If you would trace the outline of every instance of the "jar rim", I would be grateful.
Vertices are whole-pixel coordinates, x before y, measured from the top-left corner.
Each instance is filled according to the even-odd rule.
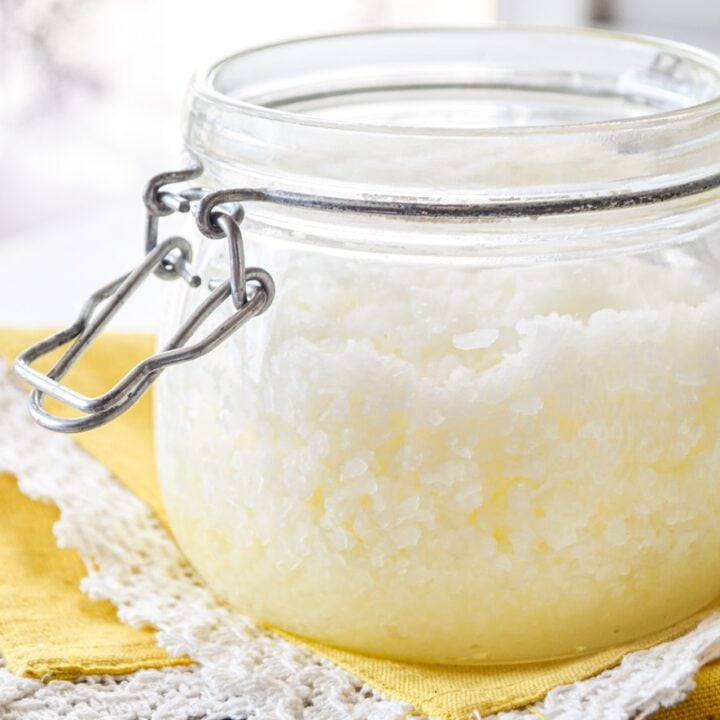
[[[205,166],[209,185],[267,190],[321,198],[323,207],[335,209],[332,198],[340,198],[346,207],[393,202],[403,206],[487,206],[489,215],[505,215],[509,205],[521,214],[539,209],[605,209],[699,194],[720,186],[720,57],[685,44],[606,30],[500,25],[473,28],[428,28],[373,30],[286,41],[229,55],[197,74],[190,88],[185,121],[186,148]]]
[[[482,127],[447,127],[368,123],[332,118],[320,118],[300,112],[269,107],[231,95],[217,88],[219,74],[230,64],[263,52],[283,48],[298,47],[316,41],[397,34],[470,32],[475,33],[514,32],[548,36],[552,35],[571,36],[579,38],[597,38],[641,45],[663,52],[673,52],[713,73],[720,84],[720,56],[689,44],[645,34],[629,33],[605,29],[496,23],[471,27],[411,27],[365,30],[299,37],[256,46],[226,56],[200,69],[193,79],[193,92],[217,105],[241,111],[250,116],[279,122],[341,131],[399,135],[460,136],[499,138],[511,135],[529,136],[561,134],[573,130],[588,133],[630,128],[639,129],[686,118],[690,115],[709,115],[720,114],[720,92],[707,100],[682,107],[636,116],[586,122],[545,125]]]

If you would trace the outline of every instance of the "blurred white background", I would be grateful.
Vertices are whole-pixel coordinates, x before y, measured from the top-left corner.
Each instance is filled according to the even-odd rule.
[[[142,251],[143,211],[139,193],[149,175],[176,166],[181,144],[179,129],[181,103],[188,79],[197,66],[238,49],[290,37],[361,28],[406,25],[475,25],[497,20],[528,23],[615,27],[688,41],[720,52],[720,0],[421,0],[205,0],[201,2],[162,0],[0,0],[0,216],[0,325],[45,325],[67,323],[88,291],[138,262]],[[153,329],[155,310],[132,305],[118,324],[127,328]],[[144,303],[155,305],[152,292]]]

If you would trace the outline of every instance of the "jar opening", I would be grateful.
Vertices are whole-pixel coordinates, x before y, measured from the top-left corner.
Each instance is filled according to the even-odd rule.
[[[448,131],[476,131],[595,124],[669,113],[720,100],[720,62],[711,54],[673,42],[601,31],[500,26],[467,30],[460,29],[369,32],[297,40],[258,48],[221,60],[204,75],[205,89],[226,102],[283,116],[288,122],[320,122],[334,127]]]

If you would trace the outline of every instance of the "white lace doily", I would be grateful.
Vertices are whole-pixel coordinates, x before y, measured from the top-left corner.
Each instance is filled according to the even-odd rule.
[[[265,720],[400,720],[415,712],[408,704],[390,699],[324,659],[259,628],[244,616],[216,603],[146,505],[113,479],[106,468],[65,437],[39,429],[27,414],[25,396],[4,364],[0,369],[0,469],[17,475],[21,491],[30,497],[55,503],[62,514],[54,529],[60,547],[77,550],[85,562],[88,574],[81,586],[90,597],[114,602],[120,619],[132,625],[157,627],[157,642],[173,655],[188,655],[199,663],[194,667],[146,670],[122,677],[88,677],[74,682],[56,681],[45,683],[19,678],[0,667],[0,717],[4,720],[90,720],[109,717],[127,720],[212,720],[250,718]],[[534,709],[498,714],[495,720],[589,720],[624,720],[644,718],[659,709],[680,702],[694,687],[694,677],[702,665],[720,656],[720,612],[680,639],[626,657],[622,664],[591,679],[555,689]]]

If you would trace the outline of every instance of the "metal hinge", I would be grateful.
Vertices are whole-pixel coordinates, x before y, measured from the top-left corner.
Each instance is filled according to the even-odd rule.
[[[163,173],[152,178],[147,184],[144,195],[147,216],[144,259],[135,269],[100,288],[89,297],[73,325],[37,343],[23,352],[15,361],[15,372],[33,387],[29,403],[30,412],[40,425],[48,429],[61,432],[81,432],[105,424],[131,407],[167,367],[195,359],[213,350],[249,320],[265,312],[274,299],[274,283],[270,274],[262,268],[246,268],[243,241],[240,225],[243,217],[242,205],[226,206],[221,195],[196,186],[171,192],[166,185],[186,182],[201,175],[203,167],[195,164],[183,170]],[[194,288],[201,284],[201,279],[192,269],[192,248],[187,239],[177,236],[158,241],[159,219],[177,212],[188,212],[204,200],[202,219],[198,226],[205,236],[227,238],[230,270],[229,278],[220,284],[214,283],[209,294],[159,352],[136,364],[112,389],[96,397],[88,397],[62,384],[61,380],[86,351],[107,324],[149,275],[153,274],[167,280],[183,279]],[[231,315],[199,340],[190,343],[197,330],[229,298],[236,309]],[[72,344],[48,373],[42,373],[31,365],[36,361],[67,343]],[[66,417],[51,413],[45,405],[47,395],[80,413],[80,417]]]

